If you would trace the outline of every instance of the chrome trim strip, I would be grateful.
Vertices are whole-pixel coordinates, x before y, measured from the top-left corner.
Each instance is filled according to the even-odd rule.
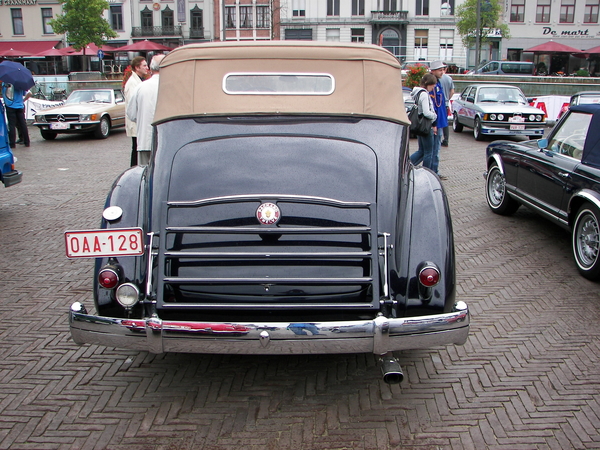
[[[153,247],[153,242],[154,232],[150,232],[146,234],[149,238],[147,257],[147,262],[146,275],[147,273],[145,298],[150,300],[152,291],[152,268],[154,259],[158,252],[153,252],[152,245]]]
[[[249,195],[239,195],[216,197],[191,201],[171,201],[167,203],[168,206],[183,207],[203,206],[213,204],[247,201],[258,201],[256,202],[271,201],[291,202],[300,203],[318,203],[343,208],[349,208],[370,207],[370,202],[347,202],[328,198],[312,196],[282,195],[264,194],[253,194]]]
[[[586,190],[582,190],[573,196],[570,200],[570,202],[575,198],[578,197],[583,198],[592,203],[597,207],[600,209],[600,199],[595,196],[590,192]],[[569,205],[570,208],[570,203]]]
[[[384,260],[384,270],[383,291],[383,298],[388,299],[389,297],[388,271],[388,238],[390,235],[390,233],[384,232],[380,234],[383,236],[384,242],[383,254]]]
[[[547,211],[534,204],[530,201],[526,199],[518,192],[510,191],[509,194],[514,197],[520,202],[524,205],[531,209],[535,212],[550,220],[558,225],[563,227],[569,229],[568,221],[550,213]]]
[[[154,353],[171,352],[238,354],[292,354],[369,353],[382,354],[392,351],[421,348],[449,344],[464,344],[468,336],[470,324],[469,310],[464,302],[457,302],[454,312],[427,316],[399,318],[387,318],[381,315],[372,320],[302,323],[282,322],[247,323],[164,321],[155,316],[144,319],[122,319],[88,315],[82,305],[72,305],[69,317],[71,333],[75,342],[79,344],[88,343],[138,350],[150,351]]]

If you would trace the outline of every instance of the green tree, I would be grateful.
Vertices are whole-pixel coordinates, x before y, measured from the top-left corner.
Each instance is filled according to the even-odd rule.
[[[103,12],[109,8],[109,3],[105,0],[58,0],[62,7],[63,14],[48,22],[52,27],[54,32],[58,34],[67,34],[68,42],[78,51],[85,48],[89,43],[93,43],[99,47],[105,44],[107,38],[114,38],[119,35],[111,28],[109,24],[102,16]]]
[[[490,40],[488,36],[491,31],[499,30],[503,39],[511,38],[508,25],[500,23],[502,11],[502,3],[498,0],[467,0],[462,4],[456,8],[455,16],[457,20],[456,25],[457,31],[462,37],[462,41],[466,48],[471,48],[476,45],[477,27],[477,5],[479,1],[481,2],[480,9],[480,22],[479,27],[480,45]]]

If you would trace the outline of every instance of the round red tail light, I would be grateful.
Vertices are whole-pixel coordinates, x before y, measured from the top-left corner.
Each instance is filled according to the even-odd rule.
[[[113,269],[104,268],[100,271],[98,277],[98,281],[100,285],[104,288],[109,289],[113,289],[118,285],[119,281],[119,277],[117,272]]]
[[[438,270],[433,267],[429,266],[422,269],[419,274],[419,281],[423,286],[428,287],[432,287],[438,284],[440,278],[440,274]]]

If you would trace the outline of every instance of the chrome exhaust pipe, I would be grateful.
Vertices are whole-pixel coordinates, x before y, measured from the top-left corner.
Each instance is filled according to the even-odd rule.
[[[383,375],[383,379],[385,383],[392,384],[397,384],[402,382],[404,378],[404,374],[400,365],[396,358],[394,357],[392,352],[388,352],[380,357],[381,365],[381,370]]]

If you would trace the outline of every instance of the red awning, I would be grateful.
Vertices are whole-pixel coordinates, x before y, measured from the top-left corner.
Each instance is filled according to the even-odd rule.
[[[13,40],[11,41],[4,41],[0,42],[0,52],[7,51],[11,49],[24,51],[34,55],[46,50],[48,50],[52,48],[60,42],[55,40],[41,41],[23,41]]]

